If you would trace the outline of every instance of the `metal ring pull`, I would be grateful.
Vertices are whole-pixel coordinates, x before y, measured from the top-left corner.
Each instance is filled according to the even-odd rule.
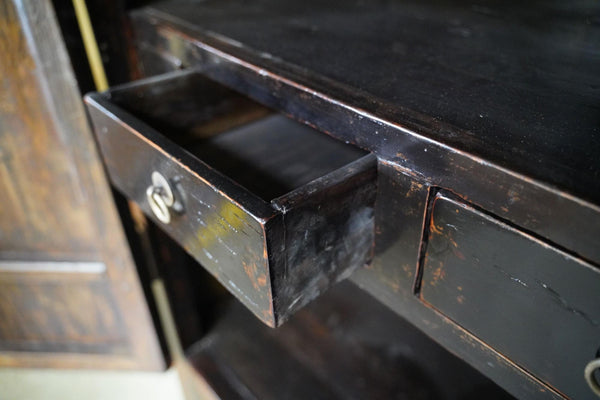
[[[595,372],[600,369],[600,357],[589,362],[586,366],[584,372],[585,378],[589,386],[594,393],[598,396],[600,396],[600,383],[595,376]]]
[[[152,181],[152,185],[147,188],[146,195],[149,205],[153,213],[158,220],[166,224],[169,224],[171,220],[171,214],[170,209],[175,203],[175,197],[167,179],[158,172],[154,171],[151,176]]]

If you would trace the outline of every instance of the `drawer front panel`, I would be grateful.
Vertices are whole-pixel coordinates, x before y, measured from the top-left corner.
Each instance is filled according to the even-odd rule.
[[[579,399],[594,398],[583,377],[584,367],[595,355],[600,345],[600,273],[596,268],[508,225],[455,199],[439,194],[434,198],[427,233],[427,240],[419,294],[422,300],[453,320],[523,368],[570,397]]]
[[[110,112],[93,107],[89,107],[91,117],[96,128],[96,133],[106,167],[112,182],[125,196],[134,201],[169,234],[262,320],[272,315],[264,233],[262,224],[215,187],[225,183],[207,179],[211,174],[207,167],[201,178],[185,164],[169,154],[169,143],[161,143],[160,137],[148,139],[150,127],[142,127],[144,135],[132,127],[117,122]],[[157,171],[171,181],[183,204],[184,212],[174,216],[168,225],[155,219],[147,199],[146,190],[152,184],[151,177],[153,171]]]

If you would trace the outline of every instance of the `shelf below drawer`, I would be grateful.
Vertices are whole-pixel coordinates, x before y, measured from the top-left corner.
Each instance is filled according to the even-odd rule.
[[[256,322],[249,313],[236,303],[231,303],[207,335],[188,350],[188,359],[221,399],[455,399],[512,399],[509,395],[462,361],[453,356],[384,306],[352,284],[341,283],[320,298],[296,314],[282,328],[271,330]]]

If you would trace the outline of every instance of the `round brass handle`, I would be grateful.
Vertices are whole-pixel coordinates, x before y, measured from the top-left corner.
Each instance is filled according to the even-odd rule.
[[[594,393],[598,396],[600,396],[600,381],[599,383],[595,376],[595,372],[600,368],[600,357],[589,362],[586,366],[584,372],[585,378],[589,386]]]
[[[175,199],[173,191],[170,186],[168,180],[158,172],[154,171],[151,177],[152,185],[147,188],[146,193],[147,200],[153,213],[158,220],[166,224],[169,224],[171,220],[171,215],[170,208],[175,203]]]

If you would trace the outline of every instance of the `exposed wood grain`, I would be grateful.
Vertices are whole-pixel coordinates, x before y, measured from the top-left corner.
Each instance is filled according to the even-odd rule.
[[[75,81],[50,2],[4,0],[0,4],[0,65],[2,90],[0,94],[0,191],[5,194],[0,211],[0,258],[20,264],[20,272],[3,271],[0,278],[2,318],[0,365],[158,369],[164,365],[153,327],[101,165],[99,161]],[[38,269],[43,261],[48,266],[80,261],[104,264],[106,269],[97,273],[74,270],[58,274]]]
[[[85,201],[89,194],[82,192],[72,148],[65,147],[65,135],[56,124],[58,111],[44,106],[52,95],[37,64],[41,62],[32,51],[27,42],[27,31],[31,26],[22,26],[11,2],[4,1],[2,5],[2,23],[0,27],[0,68],[3,72],[0,102],[2,117],[0,121],[1,139],[0,189],[5,195],[0,213],[0,253],[9,253],[17,257],[22,253],[26,254],[32,251],[61,255],[66,253],[81,257],[96,256],[95,231],[92,217],[86,207]],[[42,30],[40,36],[48,35],[48,31]],[[42,24],[39,29],[48,28]]]
[[[108,354],[127,355],[129,344],[123,321],[123,317],[118,309],[109,282],[100,275],[90,278],[77,273],[69,274],[46,274],[32,278],[26,274],[2,273],[0,277],[0,351],[22,351],[35,352]]]

